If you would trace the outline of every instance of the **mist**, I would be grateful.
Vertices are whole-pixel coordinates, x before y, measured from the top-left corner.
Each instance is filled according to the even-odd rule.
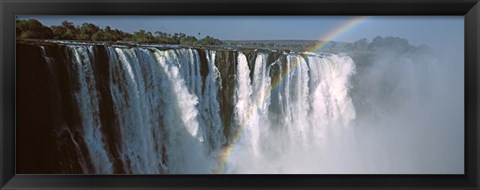
[[[345,84],[353,107],[353,119],[342,118],[332,121],[332,114],[322,115],[314,109],[322,109],[326,112],[335,112],[325,104],[319,104],[312,99],[308,100],[314,114],[304,118],[294,117],[293,120],[300,121],[284,124],[287,128],[301,128],[305,121],[310,123],[312,131],[302,130],[294,137],[285,136],[287,130],[273,130],[277,124],[265,122],[258,145],[262,151],[249,151],[247,143],[253,136],[247,134],[235,149],[227,163],[226,173],[313,173],[336,174],[464,174],[464,68],[463,47],[445,47],[412,46],[404,39],[393,37],[378,37],[370,43],[363,41],[363,46],[343,52],[353,58],[353,71],[340,71],[333,74],[335,76],[345,74],[349,81],[338,81],[339,78],[332,78],[338,83]],[[329,102],[340,106],[337,100]],[[346,112],[339,111],[340,116],[345,116]],[[335,64],[348,64],[337,60]],[[310,76],[309,80],[316,79]]]
[[[434,48],[409,46],[404,49],[381,47],[374,50],[372,63],[351,79],[356,80],[352,95],[358,115],[355,121],[354,132],[357,146],[354,152],[362,158],[358,164],[375,173],[415,173],[430,174],[448,173],[463,174],[464,166],[464,71],[463,48],[452,47],[451,49],[434,47]]]
[[[407,40],[396,37],[376,37],[370,42],[365,39],[340,46],[330,46],[330,52],[279,52],[242,49],[233,50],[211,49],[205,50],[183,47],[168,49],[152,46],[127,47],[111,45],[97,46],[67,42],[61,46],[22,45],[18,52],[37,52],[36,56],[19,60],[20,70],[31,73],[44,67],[46,74],[39,89],[49,89],[53,97],[65,97],[65,101],[33,98],[20,101],[24,106],[35,107],[46,101],[54,110],[43,117],[56,119],[44,122],[55,131],[62,131],[51,142],[60,146],[51,164],[69,163],[71,167],[58,166],[58,173],[87,173],[104,174],[121,173],[144,174],[204,174],[208,173],[247,174],[463,174],[464,168],[464,79],[463,48],[454,46],[436,47],[410,45]],[[79,112],[71,113],[72,120],[62,114],[64,109],[71,110],[71,105]],[[69,81],[78,88],[67,88],[57,81]],[[34,63],[43,62],[30,70],[29,62]],[[32,84],[30,80],[21,80],[23,85]],[[68,55],[58,52],[69,52],[72,57],[62,57]],[[102,73],[110,73],[105,79]],[[66,89],[66,94],[57,89]],[[69,64],[58,64],[63,60]],[[94,88],[101,85],[108,88]]]

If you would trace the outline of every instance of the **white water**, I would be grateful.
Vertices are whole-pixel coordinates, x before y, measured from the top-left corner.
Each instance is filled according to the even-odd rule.
[[[101,130],[102,127],[99,118],[98,96],[95,88],[95,84],[91,62],[92,46],[71,46],[70,49],[73,53],[73,57],[72,61],[74,65],[75,72],[78,78],[74,81],[78,83],[78,90],[76,88],[75,99],[79,107],[81,122],[83,129],[83,136],[90,155],[90,157],[97,173],[101,174],[112,173],[112,165],[106,152]]]
[[[198,79],[199,73],[197,69],[189,73],[181,73],[181,68],[198,67],[192,55],[192,50],[178,50],[161,51],[153,49],[135,48],[131,49],[121,48],[110,48],[110,64],[112,69],[111,90],[117,116],[120,116],[119,127],[121,131],[123,154],[126,166],[130,162],[131,173],[201,173],[208,172],[207,168],[209,160],[204,160],[200,157],[206,157],[203,134],[200,128],[200,121],[197,108],[199,88],[197,82],[202,80],[185,80],[192,75]]]
[[[326,173],[327,167],[321,162],[327,162],[328,157],[324,157],[332,140],[326,141],[329,130],[339,134],[355,117],[355,111],[352,101],[348,95],[349,86],[349,78],[355,71],[353,61],[348,57],[335,55],[327,57],[309,56],[305,59],[299,55],[286,55],[286,65],[279,62],[269,66],[266,63],[267,54],[260,54],[256,57],[253,81],[248,77],[249,71],[244,54],[239,53],[236,87],[236,94],[237,100],[235,117],[244,128],[234,152],[227,162],[226,173]],[[280,73],[286,72],[279,85],[272,86],[272,79],[268,73],[273,65],[279,66]],[[275,106],[274,113],[267,108],[271,105]]]
[[[329,147],[336,137],[344,135],[355,117],[355,109],[349,95],[350,77],[355,71],[354,62],[347,56],[331,55],[327,56],[309,55],[305,57],[292,54],[281,56],[275,63],[268,63],[269,54],[258,52],[253,62],[254,70],[249,69],[247,57],[239,51],[236,61],[233,101],[232,128],[238,131],[238,138],[232,137],[235,149],[225,162],[225,173],[325,173],[328,169],[329,158],[322,153],[333,152]],[[113,102],[116,124],[121,141],[118,145],[123,166],[131,173],[143,174],[166,173],[210,173],[217,169],[220,157],[218,155],[226,144],[221,106],[218,100],[218,94],[222,89],[221,74],[215,64],[217,51],[211,50],[205,51],[208,72],[202,79],[200,53],[194,49],[159,50],[153,47],[144,48],[108,47],[109,67],[109,88]],[[97,173],[112,173],[112,159],[103,141],[99,114],[98,97],[90,58],[93,54],[92,47],[82,46],[69,46],[74,56],[72,61],[77,65],[75,72],[78,76],[79,87],[76,91],[76,96],[82,118],[83,131],[86,144]],[[271,69],[276,68],[276,73]]]
[[[395,152],[377,144],[387,137],[357,131],[357,113],[351,97],[351,80],[356,71],[355,65],[350,57],[342,55],[309,55],[285,54],[272,63],[268,62],[270,54],[258,52],[250,64],[246,54],[238,51],[235,56],[233,78],[234,90],[231,98],[233,109],[232,115],[226,115],[219,100],[223,89],[222,81],[227,79],[216,66],[218,52],[211,50],[200,52],[194,49],[160,50],[154,47],[136,47],[132,48],[107,46],[109,75],[108,82],[115,118],[114,126],[118,128],[120,142],[116,142],[123,166],[130,173],[141,174],[174,173],[213,173],[220,163],[225,163],[224,173],[381,173],[387,170],[386,160],[401,161],[405,156],[394,158]],[[77,85],[74,90],[81,120],[83,138],[96,173],[112,173],[112,155],[107,148],[102,128],[99,112],[99,93],[96,88],[92,59],[95,55],[92,46],[70,45]],[[404,67],[409,77],[398,87],[405,88],[397,93],[410,93],[415,82],[414,77],[424,80],[422,73],[417,73],[423,68]],[[234,150],[225,160],[218,155],[230,143]],[[365,127],[361,130],[385,131],[385,128]],[[226,136],[225,126],[231,126],[232,136]],[[418,99],[409,103],[430,106]],[[223,117],[231,117],[231,123],[223,123]],[[365,125],[378,125],[373,121],[368,120]],[[390,120],[377,120],[388,126]],[[371,147],[377,147],[377,153],[371,154]],[[394,117],[398,115],[384,115],[383,118]],[[202,63],[201,56],[205,56],[206,62]],[[403,164],[407,169],[413,166]],[[373,108],[371,113],[378,113]],[[201,73],[206,68],[207,73]],[[393,122],[401,123],[398,119]]]
[[[206,78],[205,91],[203,95],[203,100],[200,104],[199,110],[204,110],[201,115],[204,119],[206,125],[205,130],[205,135],[209,143],[210,147],[214,150],[218,150],[227,142],[223,133],[223,125],[220,114],[220,107],[217,96],[219,91],[219,87],[221,83],[220,73],[215,65],[215,58],[216,52],[213,50],[208,51],[206,56],[208,63],[208,68],[209,72]]]

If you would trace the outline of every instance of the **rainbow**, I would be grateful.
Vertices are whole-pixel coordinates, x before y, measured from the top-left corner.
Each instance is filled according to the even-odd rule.
[[[340,24],[316,40],[316,42],[306,50],[310,52],[315,52],[325,46],[329,41],[333,41],[335,39],[340,35],[349,30],[360,23],[368,18],[368,16],[356,16]],[[220,157],[219,161],[218,166],[214,171],[214,173],[225,173],[225,166],[228,160],[236,146],[244,131],[245,123],[240,123],[240,124],[233,136],[231,143],[224,147],[219,156]],[[251,105],[251,108],[255,108],[264,103],[264,101],[268,100],[271,95],[284,83],[286,78],[296,71],[298,67],[298,63],[294,62],[290,67],[290,72],[284,69],[280,75],[276,80],[272,80],[272,83],[269,88],[265,93],[264,98],[255,101],[256,107]],[[254,113],[254,110],[252,110],[247,113]],[[251,114],[247,116],[251,117]],[[246,119],[248,122],[249,118]]]
[[[327,33],[319,38],[315,44],[308,48],[308,51],[313,52],[315,52],[323,47],[330,41],[332,41],[340,35],[349,30],[363,21],[364,21],[369,18],[367,17],[369,16],[356,16],[340,24],[333,29],[331,30]]]

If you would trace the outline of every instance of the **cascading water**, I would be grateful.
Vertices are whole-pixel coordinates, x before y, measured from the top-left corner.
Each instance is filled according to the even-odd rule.
[[[78,46],[71,46],[70,49],[73,54],[72,62],[74,65],[73,69],[78,78],[72,79],[76,82],[79,88],[75,90],[75,96],[79,109],[79,113],[81,120],[81,124],[83,127],[83,137],[87,147],[96,172],[102,174],[112,172],[111,164],[108,156],[105,150],[105,143],[103,142],[101,130],[102,127],[99,121],[98,98],[97,91],[94,89],[96,85],[93,76],[92,65],[91,61],[92,47]]]
[[[355,109],[348,94],[349,86],[349,78],[355,71],[353,61],[347,56],[330,55],[326,56],[303,56],[295,54],[287,54],[272,64],[266,64],[267,54],[259,53],[255,61],[253,80],[248,77],[250,71],[244,55],[239,52],[238,59],[238,67],[236,75],[236,113],[235,117],[240,131],[231,158],[226,161],[225,172],[230,173],[322,173],[322,168],[315,168],[317,162],[322,162],[322,158],[318,156],[329,144],[325,140],[327,129],[345,127],[355,118]],[[309,169],[298,165],[302,160],[310,162]],[[297,157],[309,157],[308,160]]]
[[[112,45],[99,46],[85,45],[66,45],[67,67],[71,68],[70,81],[74,87],[72,91],[80,123],[81,140],[71,133],[69,137],[80,151],[85,146],[88,152],[82,153],[84,162],[90,162],[94,169],[92,173],[104,174],[115,173],[156,174],[163,173],[299,173],[322,172],[322,167],[308,169],[297,166],[297,162],[322,162],[321,153],[330,146],[327,141],[332,130],[339,131],[348,126],[355,117],[355,109],[349,96],[350,78],[355,72],[355,65],[350,57],[342,55],[324,55],[284,53],[273,59],[269,52],[253,51],[246,52],[238,51],[217,53],[224,50],[209,50],[189,48],[128,47]],[[102,47],[109,65],[103,66],[98,62]],[[43,55],[46,60],[56,59],[45,50]],[[112,110],[111,118],[107,121],[104,110]],[[221,69],[223,61],[230,65],[228,69]],[[234,86],[226,87],[230,78]],[[228,106],[233,108],[232,114],[228,114]],[[65,130],[73,131],[71,125]],[[83,173],[88,173],[89,169],[83,169]],[[226,58],[227,53],[235,56]],[[227,88],[233,88],[230,95]],[[100,72],[108,73],[104,77]]]

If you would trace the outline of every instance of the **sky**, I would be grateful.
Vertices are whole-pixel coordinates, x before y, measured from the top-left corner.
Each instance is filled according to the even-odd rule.
[[[152,32],[159,31],[170,33],[180,32],[202,38],[207,35],[223,40],[315,40],[320,39],[331,31],[354,17],[350,16],[65,16],[17,16],[17,19],[26,19],[35,18],[47,26],[58,25],[64,20],[70,21],[77,25],[87,22],[96,24],[102,28],[108,25],[117,29],[132,33],[141,29]],[[426,44],[433,47],[448,44],[456,46],[463,46],[464,32],[464,16],[370,16],[345,30],[338,33],[331,40],[345,42],[352,42],[364,38],[370,40],[377,36],[391,36],[404,38],[414,45]]]

